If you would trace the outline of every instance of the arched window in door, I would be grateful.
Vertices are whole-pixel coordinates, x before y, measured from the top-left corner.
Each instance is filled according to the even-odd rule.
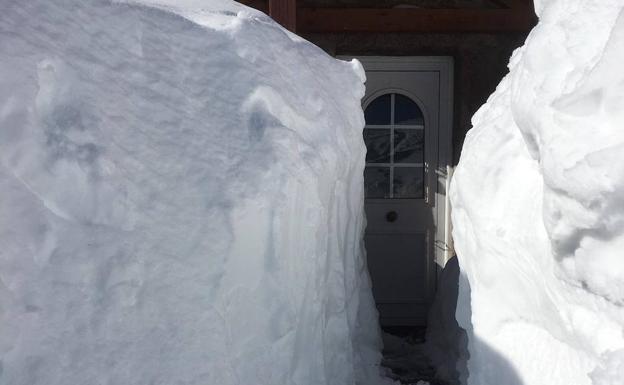
[[[423,114],[416,102],[404,95],[397,93],[387,93],[374,99],[365,109],[365,118],[366,124],[363,135],[367,149],[365,175],[365,192],[366,198],[383,198],[396,199],[401,198],[424,199],[424,162],[425,128]]]

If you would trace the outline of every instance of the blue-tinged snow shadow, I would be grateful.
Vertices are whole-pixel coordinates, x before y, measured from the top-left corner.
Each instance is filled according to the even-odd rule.
[[[511,362],[478,337],[469,337],[470,355],[468,366],[469,373],[467,381],[460,384],[481,385],[526,385],[521,379],[518,373]]]
[[[512,363],[502,354],[473,333],[472,325],[471,292],[469,282],[460,272],[458,261],[455,257],[449,260],[440,274],[438,292],[430,313],[425,344],[421,339],[418,333],[401,334],[387,329],[384,335],[384,354],[383,367],[387,369],[386,376],[403,384],[416,384],[422,380],[432,385],[526,385]],[[459,326],[458,319],[467,328],[463,329]]]
[[[454,263],[457,267],[452,269],[454,275],[449,282],[457,282],[456,286],[449,288],[457,293],[456,318],[465,328],[461,329],[459,325],[456,325],[466,334],[457,349],[464,351],[464,358],[457,361],[458,378],[456,383],[463,385],[525,385],[512,363],[500,353],[480,338],[474,335],[472,320],[471,291],[470,283],[466,276],[459,269],[457,257],[453,257],[446,265],[452,268]]]

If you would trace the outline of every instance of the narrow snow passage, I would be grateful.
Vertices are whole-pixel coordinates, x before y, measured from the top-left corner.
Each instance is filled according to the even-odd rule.
[[[340,62],[281,28],[264,15],[229,1],[159,1],[142,5],[96,0],[5,0],[0,13],[0,309],[0,383],[15,385],[66,385],[70,384],[305,385],[379,384],[380,336],[362,251],[364,146],[360,100],[364,92],[362,67],[356,62]]]
[[[446,383],[439,381],[429,358],[426,352],[424,342],[425,328],[420,329],[402,330],[394,330],[390,332],[386,332],[382,335],[384,344],[382,365],[386,370],[386,375],[390,378],[400,382],[402,384],[427,385],[446,385]]]
[[[461,269],[459,303],[456,317],[468,335],[470,356],[467,364],[469,385],[619,385],[624,379],[624,201],[624,71],[624,0],[542,0],[535,2],[540,21],[523,46],[515,52],[510,63],[510,72],[487,102],[474,117],[452,184],[451,194],[455,243]]]

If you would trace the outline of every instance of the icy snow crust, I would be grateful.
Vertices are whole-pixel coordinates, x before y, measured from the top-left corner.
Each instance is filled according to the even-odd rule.
[[[230,2],[157,2],[156,7],[101,1],[3,1],[0,20],[0,383],[15,385],[111,384],[292,385],[369,383],[378,381],[379,341],[374,307],[362,252],[364,144],[360,133],[364,123],[359,100],[364,95],[363,72],[358,63],[339,62],[282,29],[262,14]]]
[[[511,60],[510,71],[486,104],[473,118],[474,129],[468,135],[452,188],[454,236],[462,272],[457,318],[468,332],[470,356],[468,384],[475,385],[560,385],[620,385],[624,383],[624,49],[624,2],[612,0],[546,0],[535,2],[540,22]]]

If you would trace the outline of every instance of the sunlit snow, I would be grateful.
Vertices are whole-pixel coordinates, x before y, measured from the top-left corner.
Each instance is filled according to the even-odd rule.
[[[340,62],[281,28],[265,15],[229,1],[152,2],[157,6],[124,2],[55,0],[3,1],[0,24],[0,383],[13,385],[146,384],[227,385],[241,384],[288,385],[379,383],[380,337],[362,250],[364,145],[361,134],[364,123],[360,102],[364,92],[362,67],[356,62]]]
[[[509,74],[473,119],[474,128],[468,135],[452,185],[454,239],[461,269],[458,321],[467,331],[469,339],[468,385],[620,385],[624,383],[624,170],[624,2],[611,0],[544,0],[535,2],[540,22],[511,60]]]

